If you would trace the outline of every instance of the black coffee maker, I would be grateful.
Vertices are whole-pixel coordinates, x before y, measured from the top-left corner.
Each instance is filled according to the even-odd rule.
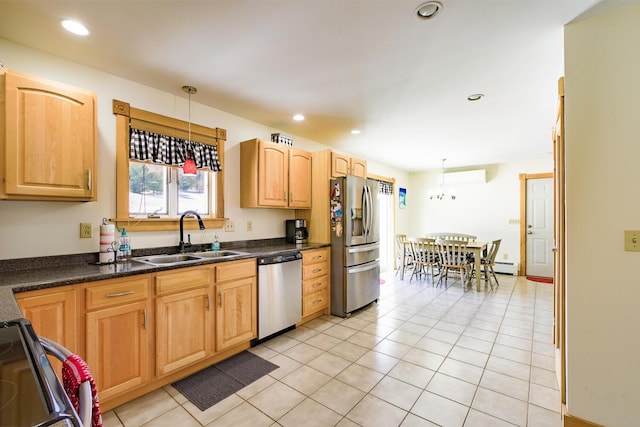
[[[296,219],[292,220],[286,220],[286,239],[288,243],[302,244],[307,242],[308,232],[306,224],[306,220],[302,219]]]

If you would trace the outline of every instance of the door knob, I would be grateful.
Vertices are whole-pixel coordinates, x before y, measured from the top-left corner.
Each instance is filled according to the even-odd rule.
[[[528,231],[527,234],[533,234],[533,232],[532,231]]]
[[[530,224],[526,226],[529,228],[532,228],[532,225]]]

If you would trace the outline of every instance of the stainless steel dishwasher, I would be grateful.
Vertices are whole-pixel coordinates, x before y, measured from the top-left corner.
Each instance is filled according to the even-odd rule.
[[[302,316],[302,254],[298,251],[275,256],[269,256],[258,258],[258,340],[261,340],[293,326],[301,320]]]

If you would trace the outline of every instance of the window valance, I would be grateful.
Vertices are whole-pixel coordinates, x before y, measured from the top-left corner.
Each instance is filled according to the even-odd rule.
[[[393,183],[391,182],[379,180],[379,193],[381,194],[385,194],[389,195],[393,194]]]
[[[143,130],[130,127],[129,157],[134,160],[145,161],[173,166],[182,166],[187,158],[193,159],[198,169],[208,169],[214,172],[222,171],[222,169],[216,146],[196,142]]]

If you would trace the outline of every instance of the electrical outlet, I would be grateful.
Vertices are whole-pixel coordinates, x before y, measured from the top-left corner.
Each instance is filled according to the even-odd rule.
[[[631,251],[640,252],[640,231],[636,230],[624,230],[624,251]]]
[[[503,255],[503,259],[506,260],[510,259],[509,258],[509,254],[508,253],[504,253]]]
[[[90,223],[80,223],[80,238],[91,238],[92,236],[92,224]]]
[[[249,220],[247,222],[247,231],[252,231],[252,222],[253,221]]]
[[[511,225],[515,225],[520,224],[520,219],[509,219],[509,224]]]
[[[232,221],[231,220],[227,220],[226,222],[225,220],[224,228],[225,232],[233,232],[234,230],[234,225]]]

